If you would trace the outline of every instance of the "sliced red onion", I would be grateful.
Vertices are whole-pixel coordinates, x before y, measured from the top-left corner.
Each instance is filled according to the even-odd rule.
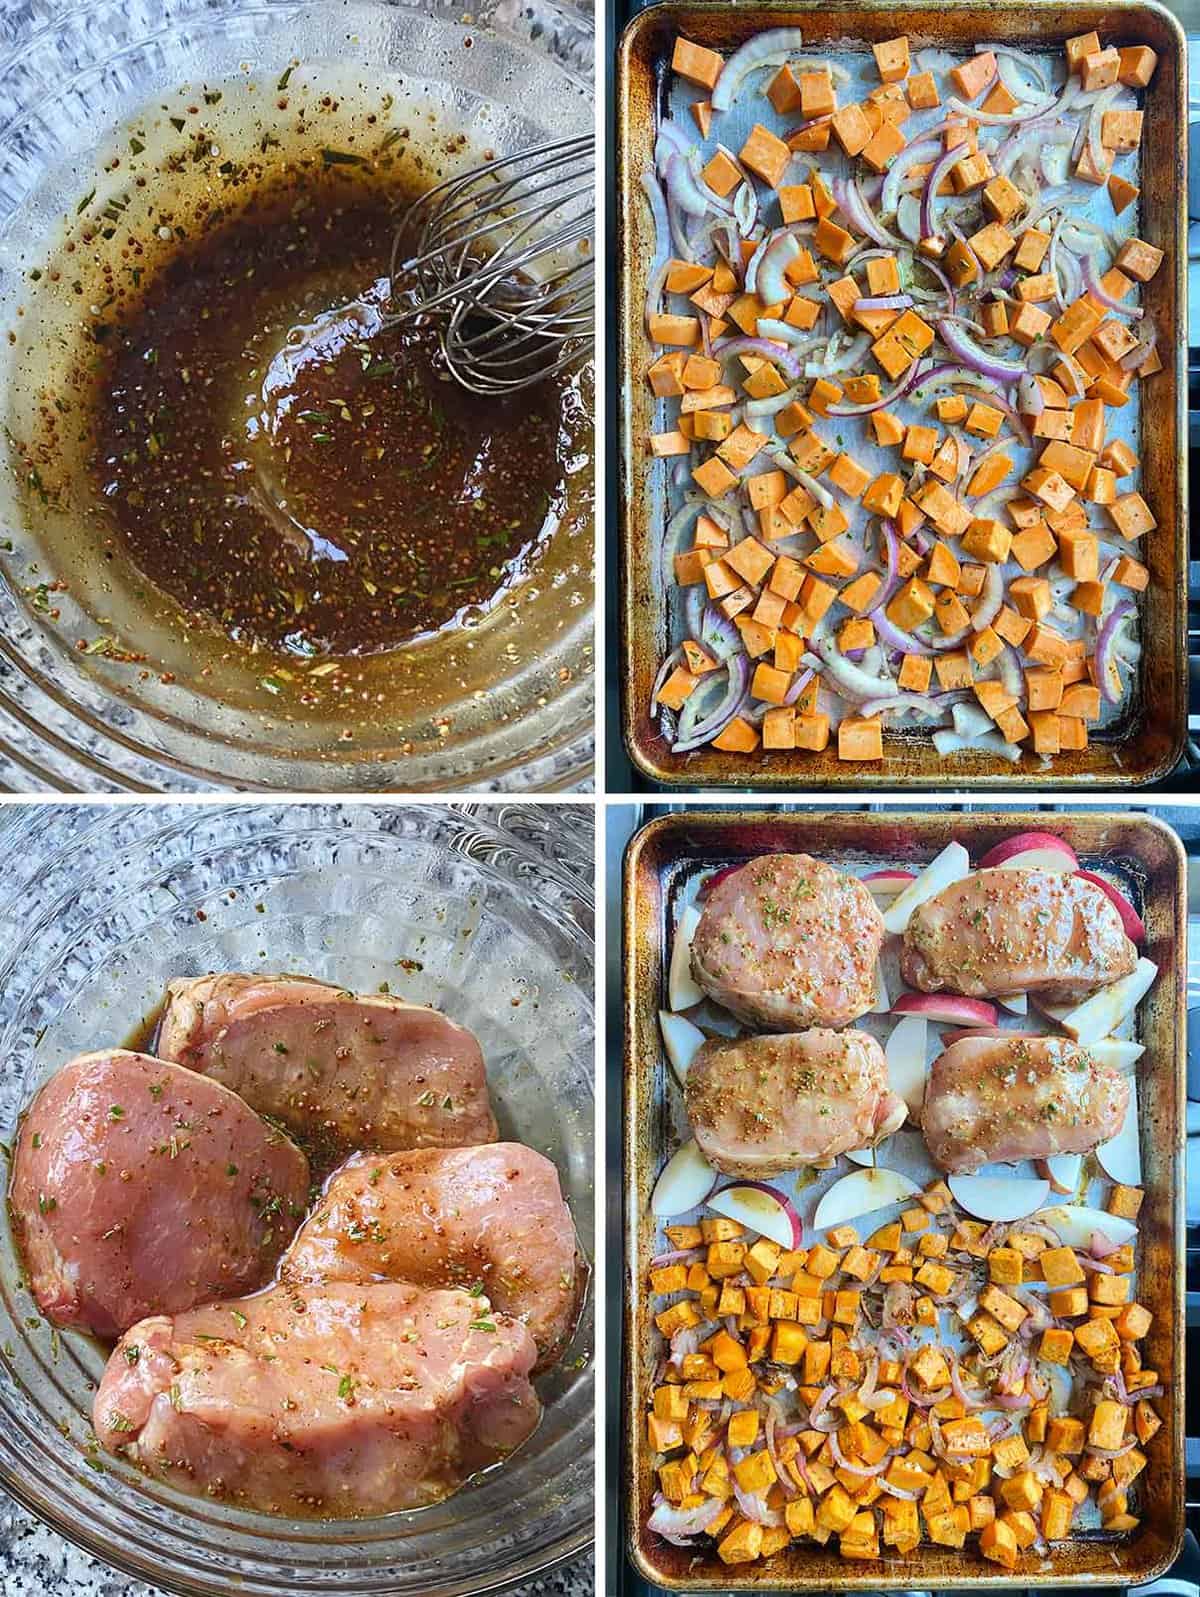
[[[697,217],[707,217],[713,210],[732,214],[732,205],[719,197],[710,190],[702,189],[699,181],[684,158],[676,154],[669,158],[663,172],[663,179],[666,185],[668,201],[673,203],[686,215]]]
[[[923,373],[919,369],[921,363],[917,362],[894,388],[876,400],[860,404],[830,404],[827,408],[827,414],[834,418],[848,418],[867,415],[886,407],[903,397],[911,388],[937,374],[926,367]]]
[[[1136,320],[1142,318],[1144,311],[1142,307],[1125,304],[1111,295],[1102,286],[1093,256],[1087,253],[1082,260],[1083,279],[1089,296],[1099,304],[1118,315]]]
[[[680,1366],[684,1357],[697,1352],[701,1344],[715,1329],[715,1324],[710,1322],[696,1326],[682,1328],[674,1333],[670,1340],[670,1363]]]
[[[792,462],[791,474],[810,495],[826,510],[830,509],[834,503],[833,495],[816,478]],[[782,453],[773,457],[783,467],[785,460],[792,458]]]
[[[1039,102],[1027,102],[1011,113],[989,112],[952,97],[947,102],[948,109],[956,113],[963,114],[980,123],[991,126],[1010,126],[1028,122],[1055,109],[1056,99],[1052,96]]]
[[[871,334],[865,332],[859,335],[835,355],[832,342],[824,360],[820,363],[820,373],[808,371],[807,375],[832,375],[857,368],[873,340]]]
[[[890,599],[900,584],[899,561],[899,537],[893,521],[886,517],[880,517],[880,535],[885,573],[885,580],[874,602],[873,609],[882,609]]]
[[[831,186],[835,198],[853,229],[879,245],[900,247],[901,240],[887,230],[875,216],[863,194],[857,179],[853,177],[847,180],[834,179]]]
[[[896,214],[903,181],[911,167],[930,161],[936,161],[942,152],[941,145],[937,140],[923,136],[921,140],[911,144],[896,157],[884,178],[880,202],[880,213],[885,216]]]
[[[732,354],[751,353],[770,360],[784,370],[793,382],[799,381],[802,375],[800,364],[792,354],[766,339],[743,336],[720,342],[715,346],[717,357],[723,361]]]
[[[1102,623],[1097,639],[1095,654],[1096,673],[1102,695],[1108,703],[1119,703],[1121,696],[1121,679],[1114,655],[1114,644],[1118,630],[1125,621],[1136,613],[1136,608],[1132,601],[1121,599],[1112,609]],[[1113,686],[1114,678],[1117,686]]]
[[[934,164],[927,177],[920,204],[920,236],[923,241],[937,236],[935,203],[941,183],[957,165],[971,153],[969,145],[964,142],[944,152]]]
[[[747,292],[756,292],[764,305],[772,305],[787,301],[791,294],[784,275],[786,267],[800,255],[800,246],[791,232],[784,232],[770,239],[759,260],[755,282],[751,285],[749,267],[747,271]]]
[[[1124,1456],[1135,1448],[1138,1444],[1137,1436],[1128,1438],[1120,1447],[1113,1449],[1103,1448],[1090,1443],[1085,1444],[1085,1453],[1106,1460],[1114,1460]]]
[[[856,700],[865,700],[887,697],[894,693],[895,685],[889,680],[872,675],[851,663],[840,653],[833,639],[823,638],[814,641],[814,648],[838,689]]]
[[[813,678],[814,672],[808,669],[797,675],[787,691],[783,700],[783,706],[791,706],[797,701]]]
[[[876,1465],[865,1466],[852,1463],[847,1460],[841,1449],[836,1431],[831,1432],[829,1438],[830,1450],[838,1466],[850,1474],[864,1478],[874,1478],[883,1472],[888,1462],[887,1456]]]
[[[656,1270],[676,1262],[694,1262],[706,1256],[706,1250],[703,1246],[691,1249],[667,1251],[656,1256],[649,1261],[648,1269]]]
[[[1011,63],[1015,63],[1036,80],[1037,90],[1043,97],[1055,98],[1048,86],[1045,74],[1035,58],[1027,52],[1013,47],[992,43],[976,45],[976,55],[990,50],[996,57],[999,76],[1015,99],[1025,101],[1028,97],[1027,86],[1019,82],[1011,72]],[[1010,70],[1006,72],[1006,65]]]
[[[913,303],[911,295],[905,294],[897,294],[881,296],[871,296],[860,298],[855,302],[854,311],[901,310],[911,307]]]
[[[796,384],[786,389],[780,394],[747,401],[745,408],[745,414],[748,419],[754,419],[776,415],[796,399],[800,385]]]
[[[1015,165],[1025,157],[1040,156],[1042,150],[1049,145],[1072,144],[1074,136],[1069,128],[1028,128],[1022,127],[1001,145],[994,159],[994,165],[997,173],[1008,176]]]
[[[891,622],[882,608],[876,607],[869,612],[869,618],[875,626],[877,634],[882,641],[890,647],[899,651],[920,656],[929,656],[933,651],[927,644],[915,635],[904,631]]]
[[[1035,377],[1031,373],[1027,373],[1018,380],[1017,408],[1022,414],[1036,418],[1042,414],[1045,408],[1045,400],[1043,392]]]
[[[714,1497],[691,1509],[686,1510],[674,1507],[664,1499],[656,1505],[647,1522],[647,1529],[662,1537],[673,1545],[684,1547],[690,1546],[694,1537],[703,1534],[722,1512],[724,1506],[721,1499]]]
[[[1119,93],[1121,85],[1110,85],[1098,94],[1090,110],[1087,126],[1087,145],[1090,160],[1098,173],[1107,176],[1111,168],[1111,160],[1102,140],[1102,121],[1104,113]]]
[[[898,693],[893,691],[890,696],[862,702],[861,709],[863,715],[869,717],[889,711],[912,711],[926,718],[939,720],[945,713],[944,708],[936,703],[930,695],[907,692]]]
[[[710,98],[713,111],[722,112],[730,109],[743,80],[750,72],[763,67],[785,64],[791,56],[802,50],[802,33],[800,28],[784,28],[766,30],[753,36],[733,53],[725,63]]]
[[[773,1405],[768,1404],[765,1425],[765,1433],[766,1447],[780,1485],[786,1497],[791,1498],[797,1494],[797,1488],[788,1470],[784,1468],[779,1459],[776,1447],[776,1438],[777,1430],[776,1413]]]
[[[652,717],[657,709],[658,695],[674,668],[679,662],[682,656],[682,646],[676,646],[665,659],[655,679],[650,700],[649,712]]]
[[[915,245],[920,243],[922,236],[920,221],[920,203],[914,194],[902,194],[896,208],[896,221],[900,232],[909,243]]]
[[[708,717],[694,727],[688,737],[676,741],[672,746],[672,753],[689,752],[709,742],[721,732],[738,714],[749,694],[750,677],[748,660],[743,652],[730,656],[726,663],[729,681],[726,693],[717,709]]]
[[[1117,362],[1123,370],[1136,371],[1141,367],[1153,352],[1157,343],[1157,329],[1151,328],[1145,336],[1124,356]]]
[[[971,629],[977,633],[982,633],[996,619],[1003,604],[1004,594],[1004,581],[1001,567],[995,564],[988,564],[978,602],[972,615]]]
[[[837,1394],[837,1386],[833,1383],[828,1383],[821,1391],[813,1405],[809,1417],[809,1427],[818,1429],[822,1428],[820,1422],[829,1418],[826,1412],[829,1404]]]
[[[943,318],[937,322],[937,331],[944,344],[961,362],[985,376],[1002,384],[1017,382],[1027,371],[1025,364],[1005,361],[981,349],[965,331]]]

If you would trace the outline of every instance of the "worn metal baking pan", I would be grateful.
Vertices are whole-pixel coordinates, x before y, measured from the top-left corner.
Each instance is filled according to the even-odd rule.
[[[646,777],[667,786],[756,788],[1007,787],[1030,773],[1044,789],[1135,787],[1167,775],[1179,756],[1186,730],[1186,492],[1184,460],[1186,281],[1186,46],[1180,23],[1158,4],[1103,0],[1051,5],[1018,0],[919,7],[896,0],[808,9],[769,1],[734,7],[719,0],[669,1],[641,12],[622,35],[617,71],[620,495],[623,734],[632,762]],[[885,733],[885,759],[877,764],[839,763],[835,747],[818,754],[728,755],[710,748],[673,756],[647,714],[654,678],[668,648],[666,607],[657,555],[666,522],[650,486],[661,464],[645,458],[653,406],[644,376],[647,348],[642,320],[654,231],[640,186],[641,174],[651,166],[670,53],[677,33],[727,54],[757,30],[798,25],[814,48],[861,48],[903,32],[926,44],[971,52],[980,41],[1048,48],[1094,28],[1106,39],[1149,44],[1159,55],[1159,68],[1147,93],[1141,168],[1140,233],[1166,252],[1169,261],[1146,288],[1142,301],[1162,332],[1163,371],[1140,392],[1143,489],[1160,523],[1141,554],[1153,576],[1140,609],[1143,652],[1139,686],[1113,724],[1095,732],[1087,750],[1058,756],[1047,767],[1029,754],[1018,767],[985,752],[940,758],[927,733]]]
[[[1148,1342],[1150,1366],[1162,1372],[1164,1425],[1148,1448],[1150,1464],[1139,1480],[1140,1529],[1126,1537],[1082,1534],[1038,1568],[1031,1559],[1013,1576],[981,1559],[926,1545],[910,1558],[873,1562],[843,1561],[835,1551],[812,1544],[795,1545],[771,1560],[730,1570],[710,1551],[674,1548],[644,1530],[654,1486],[644,1421],[656,1353],[645,1285],[647,1263],[654,1255],[656,1226],[649,1207],[653,1184],[669,1150],[668,1068],[662,1054],[657,1019],[677,901],[695,873],[771,851],[798,851],[850,863],[923,865],[955,838],[975,856],[1002,838],[1048,824],[1045,813],[971,814],[696,810],[654,820],[631,840],[624,864],[625,1098],[625,1218],[624,1301],[625,1493],[631,1558],[646,1578],[668,1589],[706,1591],[748,1588],[765,1591],[1032,1586],[1131,1585],[1154,1579],[1177,1557],[1184,1529],[1184,1226],[1183,1193],[1186,948],[1185,859],[1177,837],[1165,824],[1143,815],[1088,811],[1056,815],[1052,829],[1074,847],[1084,863],[1116,868],[1141,909],[1147,928],[1146,954],[1158,963],[1161,977],[1138,1010],[1138,1037],[1147,1047],[1139,1068],[1139,1104],[1146,1196],[1140,1222],[1139,1297],[1155,1314]]]

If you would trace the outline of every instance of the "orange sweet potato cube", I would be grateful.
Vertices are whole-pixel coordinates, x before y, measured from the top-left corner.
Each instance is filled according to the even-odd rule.
[[[871,169],[877,173],[883,173],[890,163],[907,145],[906,137],[893,122],[884,120],[862,150],[862,158]]]
[[[786,144],[762,124],[754,124],[739,153],[742,164],[773,188],[777,188],[791,160],[791,152]]]
[[[872,47],[878,71],[882,82],[887,83],[897,82],[907,77],[910,67],[909,43],[907,36],[899,36],[892,39],[875,43]]]
[[[840,109],[833,114],[831,121],[833,133],[847,155],[852,158],[862,153],[872,136],[872,129],[861,105],[853,103]]]
[[[724,65],[723,58],[716,52],[687,40],[682,37],[677,37],[672,56],[672,70],[690,82],[710,91],[714,88]]]
[[[883,756],[881,722],[879,717],[848,716],[843,718],[838,727],[838,758],[842,761],[870,761],[881,760]],[[838,1298],[857,1298],[857,1293],[838,1293]]]

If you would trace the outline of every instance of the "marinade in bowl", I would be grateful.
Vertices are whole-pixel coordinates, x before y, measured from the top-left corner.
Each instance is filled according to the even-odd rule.
[[[1,398],[10,468],[0,499],[7,583],[0,648],[17,676],[10,694],[34,711],[31,763],[66,786],[433,787],[517,779],[544,787],[577,777],[590,758],[592,466],[590,369],[500,401],[468,395],[446,376],[427,328],[389,323],[388,276],[396,224],[412,199],[475,164],[591,123],[591,93],[577,60],[587,29],[567,18],[534,49],[511,33],[396,6],[225,8],[223,32],[207,7],[162,40],[132,39],[134,67],[97,75],[92,120],[67,130],[40,125],[72,111],[73,102],[28,116],[39,168],[8,152],[19,194],[0,224],[8,265],[0,285],[0,316],[10,337]]]

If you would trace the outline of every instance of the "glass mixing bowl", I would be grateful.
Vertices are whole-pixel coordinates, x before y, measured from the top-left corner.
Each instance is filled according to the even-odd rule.
[[[593,838],[590,812],[582,807],[463,807],[260,803],[255,805],[11,806],[0,812],[0,1057],[0,1126],[11,1143],[19,1110],[42,1079],[78,1051],[122,1042],[155,1005],[169,976],[221,969],[299,969],[368,992],[386,982],[396,995],[441,1006],[479,1035],[503,1135],[524,1140],[555,1160],[586,1253],[593,1248]],[[590,1302],[562,1362],[537,1383],[546,1409],[540,1427],[523,1449],[437,1507],[377,1519],[325,1523],[268,1517],[179,1494],[97,1451],[88,1419],[104,1353],[90,1338],[51,1330],[20,1283],[19,1265],[5,1227],[0,1242],[0,1485],[60,1532],[124,1572],[189,1597],[484,1593],[531,1576],[580,1552],[593,1537],[592,1319]]]
[[[258,160],[257,130],[243,147],[236,142],[238,112],[278,122],[284,160],[296,108],[309,106],[308,155],[323,143],[313,109],[328,92],[348,127],[381,105],[437,174],[471,165],[485,149],[502,153],[593,128],[593,24],[560,0],[491,0],[468,18],[443,0],[78,0],[35,4],[0,7],[0,326],[8,336],[0,362],[0,685],[0,784],[14,791],[183,791],[239,788],[282,792],[524,790],[570,787],[592,764],[593,515],[580,464],[592,454],[586,427],[565,475],[567,509],[527,578],[479,622],[343,668],[337,693],[314,672],[306,701],[280,698],[276,660],[186,634],[170,602],[106,549],[101,535],[84,537],[85,507],[104,504],[73,457],[85,458],[86,433],[73,418],[31,473],[42,417],[71,397],[66,374],[104,316],[103,258],[160,233],[141,224],[166,193],[180,203],[201,158],[206,189],[222,194],[222,161]],[[186,176],[163,175],[155,129],[178,143],[201,125],[230,142],[189,148]]]

